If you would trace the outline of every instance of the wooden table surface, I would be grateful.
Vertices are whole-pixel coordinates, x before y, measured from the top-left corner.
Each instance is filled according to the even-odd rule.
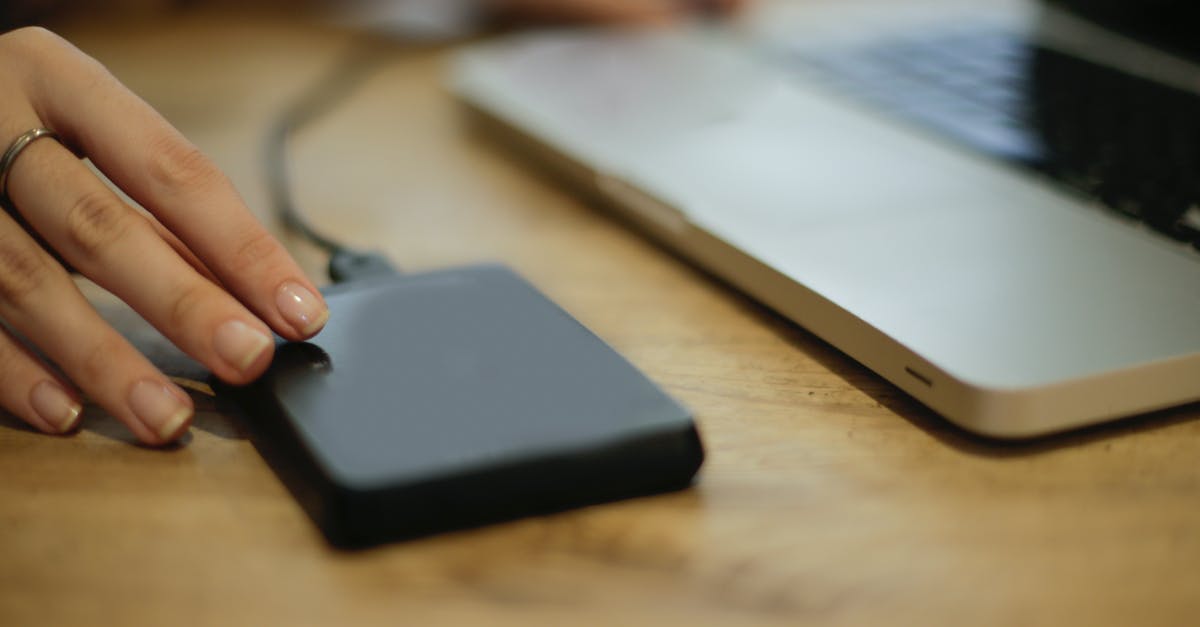
[[[411,270],[499,259],[515,267],[695,411],[710,456],[692,490],[347,553],[331,549],[258,454],[244,427],[199,393],[197,422],[183,445],[165,450],[142,449],[113,419],[90,407],[81,433],[61,438],[37,435],[10,417],[0,419],[0,625],[174,625],[567,624],[720,624],[1179,625],[1200,622],[1200,423],[1196,406],[1027,444],[997,444],[966,436],[830,346],[649,243],[469,130],[441,83],[449,48],[397,52],[335,111],[297,138],[293,148],[300,203],[316,222],[341,238],[383,250]],[[194,8],[146,19],[67,19],[56,27],[159,108],[226,169],[264,220],[268,219],[260,144],[270,119],[361,35],[299,18]],[[166,368],[185,377],[197,374],[130,313],[98,294],[97,306]],[[308,268],[320,277],[321,257],[301,242],[289,241]]]

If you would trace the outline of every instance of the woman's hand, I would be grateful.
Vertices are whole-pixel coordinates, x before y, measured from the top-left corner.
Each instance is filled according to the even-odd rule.
[[[521,19],[626,23],[666,23],[696,14],[728,15],[742,7],[747,0],[484,0],[485,5],[499,15]]]
[[[148,444],[166,444],[186,432],[194,411],[190,398],[99,317],[56,257],[124,300],[170,340],[225,381],[245,384],[264,371],[273,356],[272,330],[291,341],[309,338],[320,330],[328,317],[327,305],[284,248],[254,219],[227,178],[173,127],[96,62],[64,40],[43,29],[27,28],[0,35],[0,151],[29,129],[46,128],[58,133],[62,143],[46,137],[32,142],[14,160],[7,176],[8,212],[0,212],[0,318],[11,330],[0,329],[0,406],[46,433],[64,433],[77,427],[82,405],[75,389],[15,338],[20,334],[85,393]],[[126,204],[76,156],[86,157],[149,214]]]

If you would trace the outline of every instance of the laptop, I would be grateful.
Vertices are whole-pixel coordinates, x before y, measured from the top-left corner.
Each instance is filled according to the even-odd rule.
[[[733,26],[697,25],[670,31],[575,30],[522,33],[473,45],[455,59],[452,87],[459,99],[511,145],[561,173],[660,242],[824,339],[959,426],[987,437],[1023,439],[1200,400],[1200,74],[1186,2],[1170,0],[811,1],[761,4]]]

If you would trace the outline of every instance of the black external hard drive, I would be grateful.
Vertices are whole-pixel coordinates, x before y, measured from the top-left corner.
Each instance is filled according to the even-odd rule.
[[[333,315],[314,342],[281,344],[271,369],[255,383],[241,388],[218,386],[222,394],[236,401],[255,433],[255,443],[331,542],[340,546],[360,546],[600,502],[684,488],[690,484],[704,457],[701,442],[689,413],[596,336],[509,269],[499,265],[367,280],[334,286],[325,293]]]

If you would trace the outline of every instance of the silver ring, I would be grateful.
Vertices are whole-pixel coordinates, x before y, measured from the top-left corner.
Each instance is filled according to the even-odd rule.
[[[19,154],[29,145],[35,141],[44,137],[54,138],[58,142],[59,136],[54,132],[45,128],[33,128],[17,137],[9,146],[0,159],[0,205],[6,208],[12,209],[7,189],[9,173]]]

